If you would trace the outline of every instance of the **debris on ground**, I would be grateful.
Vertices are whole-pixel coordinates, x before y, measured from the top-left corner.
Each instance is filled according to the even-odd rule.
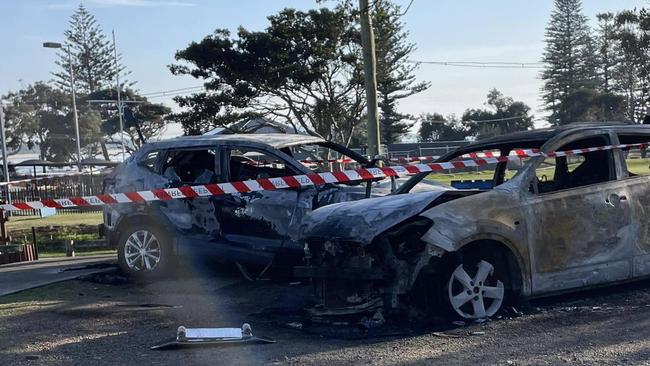
[[[434,336],[438,337],[447,338],[460,338],[460,336],[454,334],[450,334],[441,332],[432,332],[431,334]]]
[[[275,343],[276,341],[270,338],[262,336],[254,336],[250,324],[245,323],[239,328],[187,328],[183,326],[179,326],[177,330],[177,334],[176,338],[172,339],[151,347],[152,350],[157,350],[175,348],[186,346],[213,345],[220,344],[264,343]]]
[[[452,324],[458,326],[464,326],[467,324],[463,321],[458,320],[456,321],[452,321]]]
[[[487,334],[483,331],[473,331],[468,333],[470,334],[468,335],[477,336],[481,336]]]

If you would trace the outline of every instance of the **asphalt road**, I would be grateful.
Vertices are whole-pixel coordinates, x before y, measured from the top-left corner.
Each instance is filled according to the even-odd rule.
[[[41,260],[30,262],[22,262],[0,265],[0,296],[1,296],[49,284],[73,279],[82,276],[106,270],[101,265],[115,263],[117,260],[115,255],[102,255],[96,256],[53,258],[39,259]],[[97,267],[81,270],[69,270],[86,266]]]

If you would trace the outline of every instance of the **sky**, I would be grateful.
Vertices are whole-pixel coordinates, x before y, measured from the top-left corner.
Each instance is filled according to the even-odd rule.
[[[266,16],[288,7],[304,10],[320,6],[313,0],[20,0],[0,0],[0,90],[0,95],[38,81],[51,79],[51,72],[57,70],[55,51],[41,47],[44,41],[62,41],[69,17],[81,2],[95,17],[108,36],[113,29],[116,33],[118,50],[123,56],[123,63],[131,73],[128,77],[141,93],[147,93],[198,86],[202,81],[171,75],[167,66],[174,62],[174,53],[220,28],[235,30],[240,26],[253,30],[261,30],[267,25]],[[543,51],[544,30],[553,8],[552,0],[414,0],[409,10],[402,18],[409,33],[409,40],[418,46],[411,59],[420,61],[539,62]],[[403,100],[399,106],[401,112],[416,115],[423,113],[460,114],[466,109],[482,107],[489,89],[497,88],[506,95],[525,102],[532,107],[537,126],[541,126],[544,115],[540,101],[539,69],[506,69],[470,68],[422,64],[416,73],[417,78],[432,83],[428,90]],[[596,13],[650,6],[649,0],[583,0],[583,10],[594,25]],[[174,107],[171,96],[150,99]],[[411,0],[394,0],[405,7]]]

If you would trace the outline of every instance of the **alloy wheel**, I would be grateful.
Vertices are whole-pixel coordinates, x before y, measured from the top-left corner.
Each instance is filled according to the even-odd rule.
[[[138,230],[131,234],[126,241],[124,248],[124,257],[127,267],[134,271],[154,271],[160,262],[161,256],[161,245],[157,237],[149,231],[145,230]]]
[[[476,266],[476,270],[473,277],[465,270],[465,266],[462,264],[457,267],[450,276],[448,283],[448,298],[452,308],[462,317],[468,319],[480,319],[493,316],[498,311],[502,304],[505,292],[503,283],[494,277],[494,266],[485,260],[481,260]]]

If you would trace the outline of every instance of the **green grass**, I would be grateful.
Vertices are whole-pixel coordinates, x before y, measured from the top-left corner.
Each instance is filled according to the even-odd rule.
[[[64,226],[92,225],[96,226],[103,222],[102,213],[100,212],[94,213],[72,214],[64,214],[52,216],[44,218],[34,217],[11,217],[7,224],[7,228],[10,234],[12,230],[28,230],[32,227]]]
[[[627,167],[629,172],[640,175],[646,175],[650,174],[650,157],[645,159],[627,159],[626,161]]]
[[[75,250],[75,256],[80,257],[87,256],[116,254],[116,250],[106,249],[97,249],[99,250],[79,251]],[[59,251],[47,251],[43,252],[39,252],[39,258],[65,257],[65,252]]]

